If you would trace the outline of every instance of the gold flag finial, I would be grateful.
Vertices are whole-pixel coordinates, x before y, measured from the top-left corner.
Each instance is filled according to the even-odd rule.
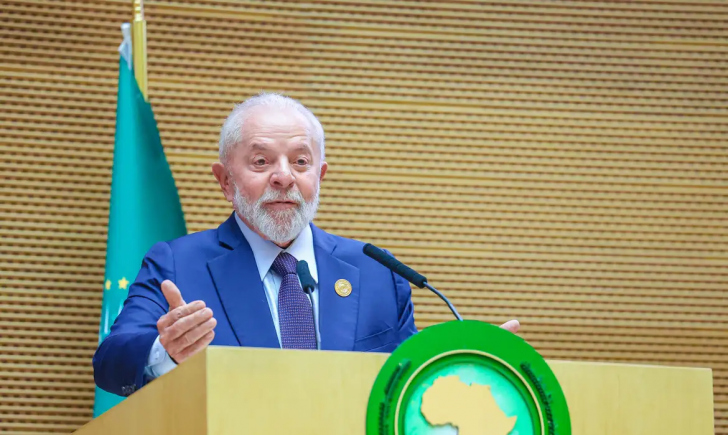
[[[134,10],[134,21],[143,21],[144,19],[144,10],[143,1],[141,0],[133,0]]]
[[[147,55],[146,24],[144,13],[143,0],[133,0],[134,15],[133,24],[133,35],[132,39],[133,51],[133,60],[135,77],[141,92],[146,100],[148,100],[147,75]]]

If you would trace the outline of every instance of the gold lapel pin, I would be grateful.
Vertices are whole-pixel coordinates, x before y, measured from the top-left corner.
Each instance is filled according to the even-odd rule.
[[[338,279],[335,284],[335,290],[338,295],[342,297],[346,297],[350,295],[352,291],[352,287],[350,282],[345,279]]]

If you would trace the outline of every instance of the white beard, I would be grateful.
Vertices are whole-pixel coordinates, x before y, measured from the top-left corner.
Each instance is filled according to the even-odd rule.
[[[317,186],[314,196],[310,202],[306,202],[300,192],[290,190],[284,194],[269,187],[259,199],[253,203],[239,191],[237,184],[233,183],[235,192],[233,200],[234,208],[244,220],[254,227],[257,231],[275,243],[282,244],[294,240],[306,226],[313,221],[319,205],[319,187]],[[298,206],[289,210],[277,210],[269,211],[263,208],[263,203],[283,200],[296,202]]]

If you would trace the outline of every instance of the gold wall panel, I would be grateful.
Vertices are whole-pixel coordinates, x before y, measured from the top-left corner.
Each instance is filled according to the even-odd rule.
[[[214,227],[230,213],[210,173],[220,124],[234,104],[263,89],[284,92],[303,101],[321,118],[327,133],[328,174],[317,224],[334,233],[386,246],[446,292],[465,317],[496,323],[518,317],[523,323],[522,335],[547,358],[710,367],[714,370],[716,434],[728,435],[728,3],[721,1],[574,1],[510,0],[506,2],[355,1],[147,1],[149,92],[191,232]],[[0,432],[70,432],[91,418],[93,386],[90,358],[96,345],[103,276],[121,22],[131,20],[130,1],[0,0]],[[451,318],[438,298],[418,289],[413,291],[419,328]]]

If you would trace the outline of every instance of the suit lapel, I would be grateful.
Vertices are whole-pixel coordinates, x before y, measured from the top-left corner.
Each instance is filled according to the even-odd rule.
[[[322,350],[353,350],[358,316],[359,296],[360,292],[359,277],[359,269],[335,256],[336,242],[334,237],[312,225],[316,262],[318,271],[319,311],[319,324]],[[352,287],[352,293],[345,297],[339,296],[335,290],[335,282],[341,279],[348,280]]]
[[[231,217],[218,228],[218,235],[220,244],[230,249],[230,251],[208,262],[208,268],[211,274],[226,315],[239,344],[243,346],[260,347],[280,347],[264,288],[258,272],[253,252],[238,226],[233,214]]]

